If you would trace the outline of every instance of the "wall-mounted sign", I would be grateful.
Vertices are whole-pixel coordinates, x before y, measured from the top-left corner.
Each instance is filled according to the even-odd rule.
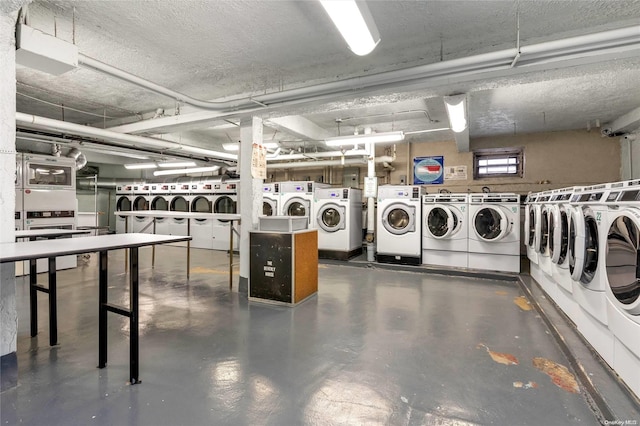
[[[444,178],[444,161],[443,156],[431,156],[427,157],[414,157],[414,185],[435,184],[443,184]]]
[[[365,177],[364,180],[364,197],[377,197],[377,177]]]
[[[266,179],[267,175],[266,158],[266,149],[263,145],[253,144],[252,147],[251,170],[251,174],[254,179]]]
[[[467,165],[460,165],[456,166],[445,167],[445,174],[444,176],[445,180],[467,180]]]

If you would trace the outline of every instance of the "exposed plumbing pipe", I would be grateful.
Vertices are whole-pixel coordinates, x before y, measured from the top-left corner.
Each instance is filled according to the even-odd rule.
[[[519,57],[517,68],[539,64],[561,61],[569,58],[595,56],[599,54],[616,53],[640,48],[640,25],[525,46],[516,47],[493,52],[392,71],[357,77],[326,83],[233,100],[216,102],[196,99],[121,70],[81,54],[78,59],[80,65],[95,70],[202,109],[223,112],[248,112],[276,106],[282,106],[321,100],[345,94],[356,95],[397,84],[437,77],[445,77],[450,80],[458,75],[509,69],[514,64],[514,58]]]
[[[359,164],[362,165],[366,164],[366,160],[363,158],[350,158],[343,161],[342,159],[330,160],[308,161],[291,162],[281,163],[268,163],[267,166],[268,169],[276,169],[305,168],[303,167],[309,168],[330,166],[349,165]]]
[[[124,143],[126,147],[134,147],[141,146],[159,149],[177,150],[219,159],[232,160],[238,160],[236,155],[219,152],[158,139],[121,133],[47,118],[43,117],[16,112],[16,123],[27,128],[45,130],[53,130],[75,135],[103,139],[112,142]]]
[[[367,229],[365,238],[367,246],[367,261],[374,262],[375,252],[375,197],[371,196],[367,198],[367,220],[366,229]],[[367,176],[370,179],[375,179],[376,176],[375,171],[375,144],[371,143],[367,143],[365,146],[368,152],[368,157],[367,166],[368,171]],[[365,135],[368,131],[370,134],[370,129],[365,129]],[[388,156],[382,160],[387,162]]]
[[[363,149],[361,150],[335,151],[331,151],[314,153],[294,154],[280,155],[276,157],[271,157],[267,156],[267,160],[277,161],[294,160],[300,160],[320,158],[335,157],[339,157],[343,156],[347,157],[352,156],[362,156],[367,155],[367,151]]]

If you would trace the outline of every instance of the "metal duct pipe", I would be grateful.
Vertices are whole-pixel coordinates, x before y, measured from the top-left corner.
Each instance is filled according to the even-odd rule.
[[[72,148],[66,155],[66,157],[73,158],[76,163],[76,167],[75,165],[76,171],[77,171],[85,167],[87,163],[87,160],[84,154],[76,148]]]
[[[450,80],[457,75],[466,75],[474,73],[509,69],[514,67],[517,58],[519,65],[527,65],[542,64],[580,57],[594,56],[639,49],[640,45],[640,25],[630,27],[547,42],[514,48],[398,70],[351,78],[338,81],[234,100],[218,102],[199,100],[118,69],[81,54],[79,56],[79,65],[95,70],[202,109],[223,112],[249,112],[278,105],[282,106],[324,99],[334,96],[347,94],[356,95],[393,84],[406,83],[415,80],[438,77],[446,77]]]
[[[30,129],[49,130],[53,130],[69,134],[80,136],[103,139],[108,141],[126,144],[125,147],[136,147],[140,146],[182,151],[214,158],[237,161],[236,155],[219,152],[158,139],[121,133],[62,121],[16,112],[16,123]]]
[[[129,178],[100,178],[96,181],[87,179],[76,179],[76,185],[78,189],[89,189],[93,190],[96,184],[98,188],[109,189],[115,189],[117,185],[124,184],[141,184],[145,182]]]

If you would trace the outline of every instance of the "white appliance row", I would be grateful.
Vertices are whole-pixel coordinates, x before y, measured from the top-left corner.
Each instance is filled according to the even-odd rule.
[[[518,194],[424,194],[421,186],[389,186],[378,187],[377,229],[377,261],[385,263],[418,264],[512,272],[520,272],[520,207]]]
[[[640,396],[640,180],[635,180],[582,187],[569,188],[528,195],[526,211],[527,253],[531,263],[531,275],[574,323],[581,334],[622,379],[635,394]]]

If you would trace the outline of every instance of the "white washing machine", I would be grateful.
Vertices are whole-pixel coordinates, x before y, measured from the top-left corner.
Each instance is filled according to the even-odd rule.
[[[316,188],[329,188],[331,185],[307,181],[302,181],[298,182],[292,181],[289,181],[280,183],[280,191],[281,195],[280,202],[281,206],[280,215],[289,216],[307,216],[309,229],[315,229],[316,225],[315,220],[312,219],[314,209],[313,205],[314,201],[314,192]]]
[[[239,187],[239,181],[227,181],[214,184],[213,213],[221,214],[237,214],[237,195]],[[230,228],[229,221],[215,219],[212,224],[213,230],[213,249],[220,250],[229,250],[230,242]],[[237,251],[239,247],[239,236],[235,233],[234,240],[233,250]],[[240,232],[236,221],[235,228]]]
[[[571,203],[573,207],[569,224],[569,269],[573,282],[573,294],[581,309],[574,320],[579,331],[591,345],[609,365],[613,366],[613,335],[608,327],[607,307],[605,291],[606,283],[606,276],[604,262],[604,253],[607,229],[606,231],[603,218],[607,210],[605,201],[608,193],[607,185],[592,186],[575,188]]]
[[[124,216],[117,215],[118,211],[132,211],[133,195],[133,185],[128,184],[124,185],[116,185],[116,207],[115,211],[116,227],[116,233],[126,233],[130,231],[131,227],[130,219]],[[130,229],[125,229],[125,223],[129,223],[128,228]]]
[[[174,183],[169,185],[170,190],[169,203],[169,210],[177,212],[189,212],[191,199],[190,193],[191,189],[189,183]],[[169,223],[169,235],[188,236],[188,224],[186,218],[170,218]]]
[[[635,394],[640,397],[640,180],[613,183],[606,202],[608,208],[605,226],[607,230],[606,248],[604,251],[606,272],[605,276],[608,325],[614,336],[613,361],[613,368]]]
[[[526,238],[525,243],[527,250],[527,255],[530,261],[530,275],[552,299],[556,300],[557,286],[549,273],[550,268],[546,267],[546,274],[541,263],[549,262],[549,258],[543,259],[539,252],[542,241],[543,219],[542,214],[543,208],[548,200],[548,196],[541,193],[534,193],[528,197],[528,204],[525,209],[525,226]]]
[[[133,185],[133,194],[132,211],[146,211],[150,210],[150,204],[152,200],[150,184],[142,183]],[[153,227],[152,223],[153,219],[149,217],[137,216],[130,217],[131,225],[131,232],[136,233],[153,233]]]
[[[169,203],[170,191],[169,184],[159,183],[151,184],[150,193],[150,210],[155,211],[169,211]],[[155,217],[156,222],[155,233],[161,235],[170,235],[169,225],[170,219],[165,217]]]
[[[552,191],[544,191],[539,194],[537,202],[540,206],[540,220],[536,222],[536,250],[538,254],[538,266],[550,281],[552,274],[552,264],[549,251],[549,216],[552,206],[550,202],[552,195]]]
[[[318,253],[320,258],[347,260],[362,253],[362,190],[353,188],[315,188],[314,206],[315,210],[314,216],[315,220],[315,226],[318,230]]]
[[[519,196],[515,194],[501,194],[483,193],[469,195],[469,268],[520,273],[520,209]]]
[[[213,219],[191,219],[191,234],[192,236],[191,247],[207,249],[213,249]],[[213,184],[210,182],[202,182],[195,184],[195,189],[192,189],[191,212],[204,213],[212,213],[214,196],[213,191]]]
[[[387,185],[378,187],[376,231],[376,262],[420,265],[422,252],[421,247],[421,213],[423,188],[419,186],[399,186]]]
[[[448,194],[422,195],[422,264],[430,265],[468,268],[468,194]]]
[[[529,193],[525,202],[525,223],[524,227],[525,235],[525,244],[527,252],[527,256],[531,264],[538,265],[538,254],[535,248],[535,231],[537,224],[537,215],[539,215],[539,205],[536,203],[539,193]]]
[[[263,206],[262,215],[267,216],[274,216],[279,214],[280,188],[280,183],[263,183]]]

